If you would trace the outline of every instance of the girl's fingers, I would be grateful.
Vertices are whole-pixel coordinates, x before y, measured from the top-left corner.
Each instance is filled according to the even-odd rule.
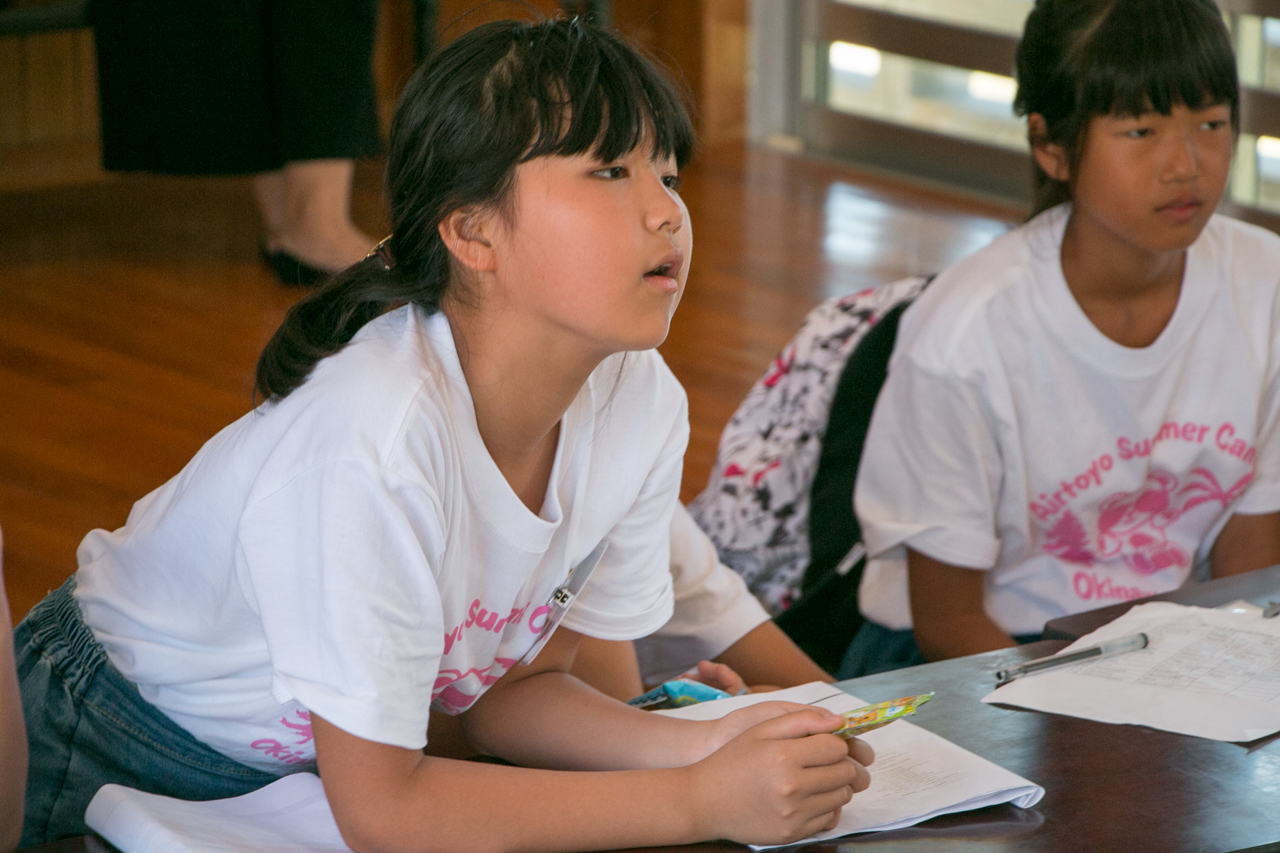
[[[768,739],[780,739],[803,738],[811,735],[833,732],[844,723],[843,718],[822,709],[792,703],[768,702],[752,707],[760,707],[773,706],[782,712],[756,725],[751,731],[758,736]],[[843,752],[846,748],[843,741],[839,741]]]
[[[812,816],[805,823],[803,830],[806,836],[819,832],[834,828],[839,819],[842,808],[851,800],[852,792],[847,787],[839,790],[812,797],[805,804],[807,810],[811,809]]]
[[[697,664],[695,679],[734,695],[746,692],[746,685],[742,678],[731,668],[725,664],[708,661],[702,661]]]
[[[871,783],[871,774],[863,764],[854,761],[855,771],[855,778],[851,786],[854,793],[858,793],[867,789]]]
[[[748,732],[753,732],[752,737],[766,739],[797,738],[812,733],[809,729],[793,724],[777,729],[767,728],[762,731],[755,731],[761,724],[769,722],[776,718],[781,718],[800,710],[815,711],[810,706],[781,702],[762,702],[733,711],[714,723],[707,741],[707,754],[711,754]],[[825,729],[833,732],[834,724]],[[824,730],[818,725],[817,731]]]
[[[848,741],[848,752],[851,757],[860,764],[867,766],[873,764],[875,756],[874,751],[871,746],[857,738],[853,738]]]
[[[797,792],[804,796],[813,797],[822,797],[830,794],[843,792],[844,802],[854,793],[867,787],[857,788],[859,782],[865,777],[869,779],[867,771],[855,762],[846,758],[833,764],[807,767],[799,778],[797,784]]]

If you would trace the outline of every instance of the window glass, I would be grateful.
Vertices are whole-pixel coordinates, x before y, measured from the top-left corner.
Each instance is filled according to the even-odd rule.
[[[835,0],[845,5],[858,6],[975,29],[1017,36],[1021,34],[1024,22],[1034,4],[1029,0]]]
[[[1016,86],[1013,78],[900,56],[866,46],[837,41],[830,44],[826,52],[826,104],[833,109],[898,124],[1023,151],[1027,150],[1024,123],[1011,112]]]

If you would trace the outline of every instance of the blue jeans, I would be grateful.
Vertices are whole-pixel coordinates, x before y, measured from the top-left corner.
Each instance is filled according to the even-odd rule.
[[[279,777],[238,763],[204,745],[142,698],[136,688],[114,667],[82,619],[73,595],[75,576],[39,603],[15,629],[15,646],[30,752],[24,824],[20,848],[90,832],[83,819],[90,799],[104,783],[117,783],[145,791],[190,800],[207,800],[241,795],[262,787]]]
[[[848,647],[836,675],[838,681],[928,663],[916,644],[913,630],[892,630],[868,620],[864,622]],[[1040,640],[1042,634],[1013,636],[1014,641],[1023,644]]]

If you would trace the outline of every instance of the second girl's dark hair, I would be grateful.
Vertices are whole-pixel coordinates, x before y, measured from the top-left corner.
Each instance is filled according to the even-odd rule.
[[[256,391],[268,399],[282,399],[303,383],[319,361],[342,348],[363,325],[396,305],[412,303],[429,313],[438,310],[451,278],[451,259],[437,228],[450,212],[472,206],[501,206],[509,196],[518,164],[540,156],[591,154],[609,162],[645,143],[654,155],[671,156],[682,169],[693,153],[694,132],[680,93],[655,65],[613,34],[576,20],[533,23],[506,21],[479,26],[442,49],[415,72],[402,95],[391,127],[386,180],[392,227],[389,245],[390,265],[376,254],[340,273],[324,287],[295,304],[265,348],[256,367]]]
[[[1065,147],[1074,174],[1091,117],[1102,115],[1138,115],[1152,109],[1168,116],[1175,103],[1195,108],[1213,104],[1229,104],[1234,127],[1238,120],[1239,90],[1234,53],[1222,17],[1212,0],[1037,0],[1026,22],[1016,55],[1018,90],[1014,105],[1017,115],[1041,114],[1047,125],[1046,138],[1030,140],[1032,145],[1055,143]],[[1035,165],[1035,213],[1070,199],[1069,184],[1052,179]]]

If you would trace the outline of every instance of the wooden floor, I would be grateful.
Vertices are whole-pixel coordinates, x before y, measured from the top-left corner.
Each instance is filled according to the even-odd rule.
[[[15,621],[75,569],[75,548],[88,529],[122,525],[133,502],[177,472],[206,439],[251,407],[251,376],[257,353],[299,292],[280,288],[256,259],[258,225],[247,179],[180,179],[130,176],[103,183],[0,196],[0,526],[4,533],[6,582]],[[741,398],[813,306],[824,298],[938,268],[986,243],[1020,213],[756,148],[731,145],[706,151],[686,175],[685,188],[696,239],[688,290],[662,352],[689,392],[693,433],[685,470],[683,499],[694,497],[706,481],[720,430]],[[371,234],[385,231],[376,163],[358,170],[354,216]]]

